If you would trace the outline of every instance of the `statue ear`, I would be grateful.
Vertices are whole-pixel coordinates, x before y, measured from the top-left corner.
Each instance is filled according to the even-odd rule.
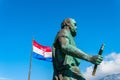
[[[64,26],[69,26],[70,28],[71,24],[71,20],[72,19],[68,18],[64,20],[61,25],[61,28],[64,28]]]
[[[65,26],[68,26],[70,29],[70,23],[64,22],[61,24],[61,26],[62,30]]]

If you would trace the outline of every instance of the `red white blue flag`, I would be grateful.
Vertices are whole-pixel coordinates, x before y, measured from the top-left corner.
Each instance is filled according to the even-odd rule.
[[[48,61],[50,61],[51,63],[52,59],[52,51],[50,47],[48,46],[43,46],[39,44],[34,40],[33,41],[33,52],[32,56],[37,59]]]

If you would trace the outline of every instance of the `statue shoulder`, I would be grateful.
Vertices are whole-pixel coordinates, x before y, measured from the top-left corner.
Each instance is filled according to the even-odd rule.
[[[70,33],[69,31],[65,29],[61,29],[58,33],[58,37],[69,37]]]

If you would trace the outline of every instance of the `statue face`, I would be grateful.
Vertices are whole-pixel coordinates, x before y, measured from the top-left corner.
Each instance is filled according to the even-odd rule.
[[[77,30],[76,21],[73,19],[70,20],[71,28],[71,33],[74,38],[76,35]]]

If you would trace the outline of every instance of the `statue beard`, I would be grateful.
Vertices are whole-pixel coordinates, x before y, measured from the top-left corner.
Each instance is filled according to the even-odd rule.
[[[75,37],[76,35],[76,31],[72,32],[74,31],[71,31],[72,36]]]
[[[77,33],[75,28],[73,27],[71,28],[70,29],[71,34],[74,38],[76,36],[76,32]]]

